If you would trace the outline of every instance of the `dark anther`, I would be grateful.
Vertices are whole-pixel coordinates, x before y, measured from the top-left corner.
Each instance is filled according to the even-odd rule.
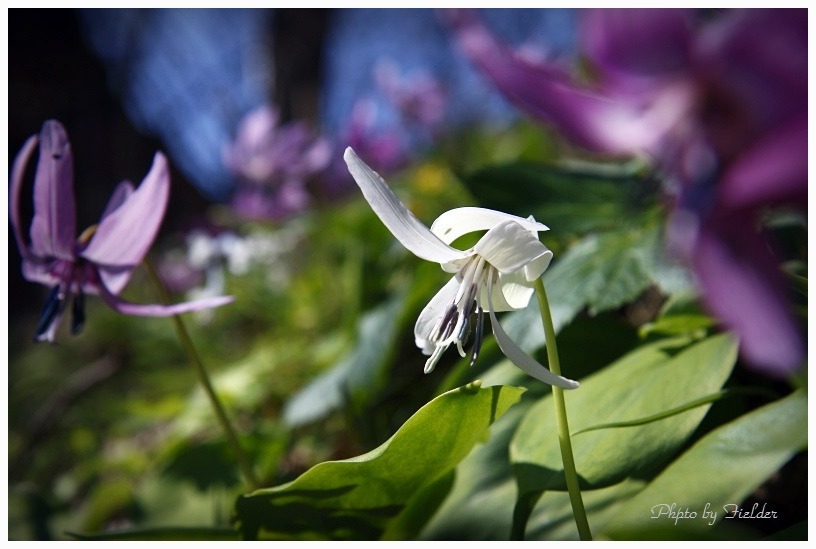
[[[457,308],[453,303],[446,308],[445,312],[436,326],[432,334],[432,341],[439,341],[444,339],[449,336],[453,328],[452,322],[456,319]]]
[[[73,297],[72,310],[72,314],[71,335],[77,335],[82,331],[85,321],[85,305],[84,292],[80,291]]]
[[[484,312],[482,307],[479,307],[477,311],[477,320],[474,343],[471,353],[471,358],[469,366],[473,366],[478,357],[483,339],[484,317]]]
[[[43,340],[53,323],[61,314],[64,308],[65,302],[65,296],[61,294],[59,285],[51,290],[48,296],[42,313],[37,325],[34,340],[39,341]]]

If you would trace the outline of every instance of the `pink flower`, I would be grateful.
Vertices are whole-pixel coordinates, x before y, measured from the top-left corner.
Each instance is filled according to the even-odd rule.
[[[326,140],[313,134],[305,123],[280,124],[279,115],[275,107],[264,105],[248,113],[241,122],[234,142],[223,149],[223,160],[226,166],[239,180],[231,203],[237,212],[249,218],[258,219],[280,219],[302,210],[308,206],[310,199],[306,186],[307,180],[326,169],[330,162],[331,148]]]
[[[711,310],[742,338],[741,353],[752,365],[772,375],[787,376],[804,362],[805,346],[790,309],[779,267],[765,236],[757,229],[767,208],[786,204],[806,211],[807,177],[807,11],[802,9],[722,10],[705,14],[688,10],[662,9],[601,9],[582,12],[581,45],[593,80],[585,83],[556,61],[534,61],[500,43],[471,11],[445,11],[461,49],[512,103],[556,127],[577,144],[600,153],[649,155],[677,191],[668,238],[673,248],[683,251],[694,269],[703,298]]]
[[[45,122],[39,135],[28,139],[14,161],[11,178],[10,215],[14,233],[22,258],[23,277],[52,288],[36,331],[35,340],[53,341],[69,297],[73,295],[72,320],[72,333],[79,333],[84,323],[84,294],[99,295],[112,309],[125,314],[148,316],[166,316],[218,306],[231,302],[234,298],[225,296],[167,306],[155,304],[134,304],[117,297],[128,282],[133,271],[142,261],[156,236],[165,212],[170,186],[168,163],[163,154],[156,153],[151,170],[137,190],[127,180],[119,185],[108,202],[99,224],[87,229],[77,239],[73,187],[73,155],[66,131],[59,122],[52,120]],[[34,182],[34,215],[30,229],[30,243],[25,243],[20,216],[20,198],[26,165],[39,142],[39,157]]]

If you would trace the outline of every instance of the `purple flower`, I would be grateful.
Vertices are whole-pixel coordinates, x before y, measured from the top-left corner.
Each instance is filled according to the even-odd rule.
[[[434,133],[439,127],[445,117],[447,98],[441,83],[427,72],[422,70],[417,70],[405,75],[400,75],[399,70],[395,63],[383,60],[375,68],[375,79],[379,88],[390,102],[395,106],[405,123],[413,125],[429,133]]]
[[[31,136],[16,157],[12,168],[11,181],[10,215],[15,237],[21,254],[23,275],[27,280],[52,287],[43,313],[37,326],[35,340],[53,341],[69,297],[73,295],[72,314],[72,333],[77,334],[84,324],[84,298],[86,294],[99,295],[112,309],[125,314],[148,316],[167,316],[230,303],[234,298],[226,296],[166,306],[155,304],[136,304],[122,300],[117,295],[124,289],[133,271],[141,262],[155,238],[163,217],[169,194],[169,170],[166,158],[160,153],[156,154],[150,171],[137,190],[127,180],[119,185],[108,202],[99,224],[87,229],[77,239],[73,187],[73,155],[66,131],[58,121],[45,121],[39,136]],[[30,245],[24,240],[20,211],[20,196],[26,167],[35,147],[39,142],[39,156],[34,182],[34,214],[30,229]]]
[[[627,9],[623,10],[585,10],[580,31],[582,50],[593,80],[580,81],[569,68],[554,61],[534,61],[506,47],[469,11],[445,11],[461,49],[515,105],[560,129],[569,139],[590,150],[603,153],[649,155],[676,190],[668,240],[675,249],[683,250],[697,277],[701,293],[709,308],[741,337],[743,358],[770,375],[786,376],[803,364],[805,347],[787,302],[783,280],[766,236],[758,229],[767,208],[783,205],[806,210],[807,164],[807,11],[794,9],[695,11],[658,9]]]
[[[313,134],[305,123],[294,123],[281,126],[277,109],[265,104],[248,113],[239,125],[235,141],[223,149],[223,160],[226,166],[239,180],[232,202],[234,209],[243,216],[254,219],[281,219],[303,210],[311,202],[306,186],[307,180],[321,172],[329,165],[331,154],[330,146],[326,140]]]
[[[373,166],[382,171],[389,172],[397,169],[405,164],[408,159],[408,152],[405,140],[396,130],[376,126],[377,108],[375,102],[365,99],[359,99],[355,104],[345,131],[340,141],[360,151],[369,158]],[[347,173],[346,164],[342,162],[342,171]]]

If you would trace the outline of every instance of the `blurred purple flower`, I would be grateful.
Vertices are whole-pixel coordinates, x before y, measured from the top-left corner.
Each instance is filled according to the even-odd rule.
[[[596,152],[619,154],[646,154],[654,160],[678,192],[667,239],[675,249],[683,250],[696,273],[702,294],[710,309],[742,337],[741,354],[754,366],[771,375],[786,376],[800,366],[805,356],[805,347],[790,310],[778,264],[758,226],[767,207],[786,205],[806,210],[807,176],[807,11],[794,9],[695,11],[658,9],[630,9],[622,10],[585,10],[580,28],[581,44],[593,81],[585,84],[555,61],[535,61],[501,44],[472,11],[445,11],[461,49],[514,104],[538,118],[553,124],[579,145]]]
[[[376,124],[377,108],[374,102],[364,99],[359,99],[355,104],[341,142],[363,152],[370,160],[373,166],[382,171],[389,172],[396,169],[405,164],[408,159],[407,145],[403,137],[396,131],[385,128],[378,128]],[[346,163],[342,162],[342,171],[347,174]]]
[[[73,156],[67,133],[59,122],[51,120],[45,122],[39,136],[30,136],[14,161],[11,177],[10,215],[14,233],[22,258],[23,276],[30,281],[53,287],[36,330],[35,340],[53,340],[69,297],[73,294],[72,319],[72,333],[79,333],[84,323],[84,294],[97,294],[114,310],[126,314],[148,316],[167,316],[222,305],[232,301],[232,297],[221,297],[167,306],[155,304],[135,304],[123,300],[117,296],[124,289],[133,271],[141,262],[155,238],[163,217],[169,194],[169,170],[166,158],[160,153],[156,153],[151,170],[137,190],[126,180],[117,187],[104,210],[101,221],[76,238],[75,205],[73,191]],[[39,142],[39,156],[34,182],[34,214],[30,229],[30,245],[24,241],[20,209],[20,197],[26,167],[35,147]]]
[[[301,211],[308,206],[310,199],[306,186],[307,180],[321,172],[330,164],[331,148],[325,139],[316,135],[302,122],[280,125],[279,114],[274,107],[263,105],[249,112],[240,123],[234,142],[224,147],[222,156],[226,166],[239,180],[233,196],[232,206],[240,214],[248,218],[279,220]]]
[[[419,130],[432,134],[437,131],[445,116],[447,97],[441,83],[426,71],[416,70],[404,75],[400,75],[398,67],[394,62],[382,61],[375,68],[375,80],[378,86],[385,96],[396,108],[405,123],[417,126]]]
[[[385,102],[374,100],[375,94],[356,98],[350,114],[339,134],[338,144],[344,148],[349,146],[365,157],[375,169],[386,174],[403,167],[418,150],[430,144],[440,129],[446,113],[447,97],[441,83],[426,71],[416,70],[402,76],[394,61],[381,59],[374,68],[372,76]],[[329,183],[336,188],[345,190],[345,182],[350,181],[345,164],[342,160],[342,151],[337,151],[329,173]],[[382,120],[393,114],[397,115],[394,124],[384,124]]]

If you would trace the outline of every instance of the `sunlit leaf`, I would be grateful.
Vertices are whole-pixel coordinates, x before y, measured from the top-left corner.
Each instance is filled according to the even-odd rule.
[[[577,432],[601,423],[630,422],[675,408],[718,390],[728,377],[736,359],[738,345],[729,335],[723,333],[690,346],[687,338],[671,338],[641,347],[581,383],[580,389],[568,395],[566,403],[571,430]],[[711,405],[707,404],[658,421],[625,428],[590,431],[572,437],[573,453],[582,489],[600,488],[617,483],[627,478],[647,478],[669,460],[696,428]],[[510,448],[511,459],[518,482],[520,502],[529,494],[549,490],[565,490],[561,453],[555,430],[554,408],[550,398],[544,398],[527,413],[515,435]],[[513,531],[523,532],[528,515],[517,515]]]
[[[375,539],[381,536],[392,520],[399,516],[413,496],[448,473],[479,442],[486,440],[489,426],[520,398],[523,389],[504,386],[480,387],[475,383],[440,395],[418,411],[384,444],[367,454],[346,460],[320,463],[292,482],[279,487],[260,490],[239,498],[236,507],[235,523],[246,539]]]
[[[672,537],[692,538],[717,536],[716,531],[712,534],[712,526],[725,527],[733,534],[741,522],[739,518],[726,519],[754,490],[798,452],[807,447],[807,394],[800,390],[782,399],[762,407],[708,433],[658,475],[646,488],[630,501],[604,529],[605,534],[613,538],[635,538],[642,539]],[[660,514],[660,505],[676,503],[678,511],[687,509],[697,514],[694,519],[670,520],[668,515],[652,520],[653,513]],[[717,513],[716,519],[712,514],[706,520],[702,516],[707,504],[709,512]],[[762,511],[762,502],[758,502],[756,514]],[[750,512],[753,505],[749,502],[744,511]],[[763,510],[770,513],[775,511],[769,507]]]
[[[514,406],[493,425],[489,441],[476,447],[456,468],[456,476],[453,487],[440,508],[420,534],[421,539],[496,540],[508,540],[516,489],[507,449],[513,433],[524,413],[533,403],[528,391],[522,397],[519,403]],[[488,372],[482,382],[489,383],[488,378],[492,377],[501,380],[512,380],[525,375],[506,359]]]
[[[665,339],[639,348],[591,377],[581,381],[581,388],[567,395],[566,402],[571,431],[576,432],[603,423],[633,421],[674,408],[717,391],[728,377],[736,359],[737,347],[733,338],[725,334],[712,337],[689,346],[689,340],[682,338]],[[658,421],[631,427],[587,432],[574,436],[572,442],[578,474],[583,488],[597,488],[614,484],[628,477],[646,475],[657,471],[692,433],[710,407],[706,404]],[[545,397],[529,411],[516,432],[510,450],[521,491],[552,490],[565,490],[559,445],[555,432],[554,408],[550,399]]]

